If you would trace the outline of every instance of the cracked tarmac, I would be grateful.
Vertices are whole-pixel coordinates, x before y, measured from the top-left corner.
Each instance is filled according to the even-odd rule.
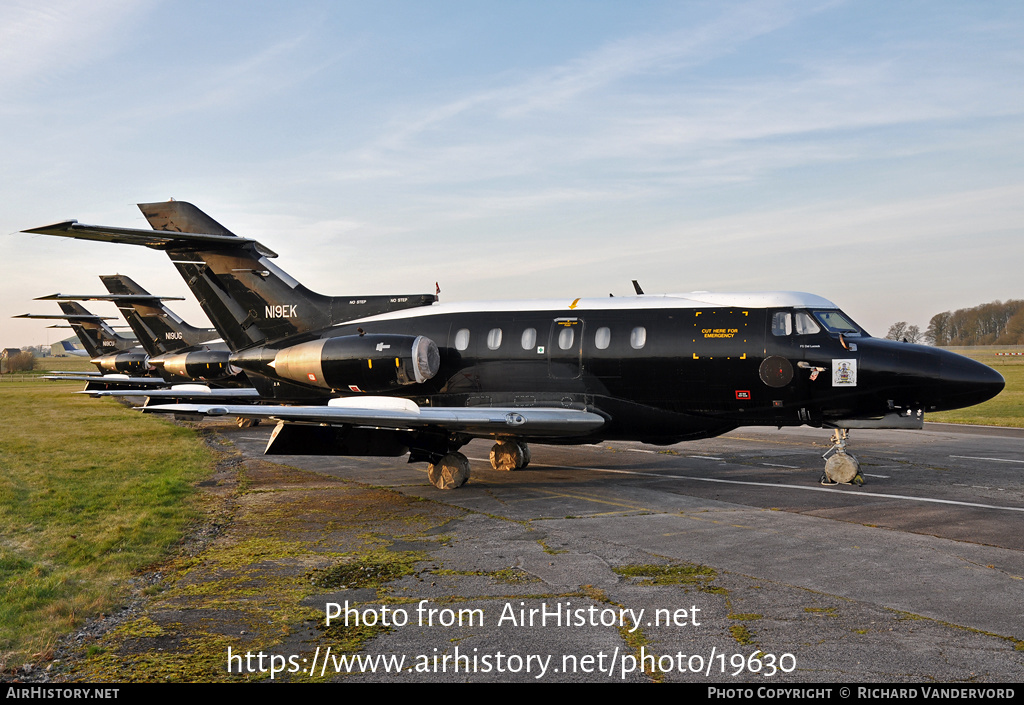
[[[280,656],[287,667],[273,679],[405,682],[638,681],[755,682],[1018,682],[1024,679],[1024,486],[1019,474],[1020,435],[1013,432],[974,434],[929,425],[924,432],[856,432],[852,447],[869,476],[866,487],[822,488],[817,482],[827,433],[806,428],[775,431],[741,429],[722,437],[662,449],[625,442],[579,447],[533,446],[533,462],[524,472],[495,472],[485,463],[490,443],[475,441],[463,451],[472,459],[473,479],[460,490],[441,492],[426,483],[425,466],[378,458],[276,457],[273,465],[259,456],[270,428],[240,429],[206,420],[203,427],[216,428],[232,466],[204,489],[221,497],[223,529],[196,555],[175,561],[137,615],[93,643],[101,652],[75,662],[75,677],[87,680],[163,680],[268,679],[269,671],[227,675],[227,650]],[[346,603],[362,611],[404,610],[410,622],[403,626],[325,627],[325,605]],[[399,669],[334,673],[344,654],[406,659]],[[528,626],[509,616],[544,607],[579,611],[579,622]],[[591,622],[586,616],[622,610],[645,610],[641,628]],[[318,589],[312,579],[332,567],[348,584]],[[659,577],[656,566],[707,566],[708,570]],[[418,624],[419,606],[436,610],[434,624]],[[657,623],[685,612],[684,624]],[[438,624],[461,613],[464,624]],[[777,671],[766,677],[770,657]]]

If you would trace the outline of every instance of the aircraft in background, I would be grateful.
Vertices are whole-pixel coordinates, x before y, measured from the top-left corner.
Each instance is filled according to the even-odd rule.
[[[97,366],[99,373],[62,373],[43,377],[47,379],[58,379],[64,381],[87,381],[87,389],[97,390],[121,389],[159,386],[165,384],[161,378],[152,376],[153,369],[148,365],[148,356],[135,340],[118,334],[106,321],[115,319],[94,314],[80,304],[72,301],[58,301],[64,314],[24,314],[13,317],[18,318],[53,320],[66,320],[83,345],[93,364]]]
[[[72,339],[70,338],[52,345],[60,345],[61,355],[79,357],[89,357],[88,352],[81,348],[76,347]],[[70,328],[70,326],[60,326],[55,325],[48,328],[58,328],[63,327]]]
[[[93,295],[74,295],[56,294],[40,297],[36,300],[79,301],[108,301],[116,304],[148,355],[147,364],[156,369],[164,383],[163,388],[114,388],[99,389],[87,387],[86,392],[96,397],[111,396],[153,399],[215,399],[245,402],[258,400],[260,396],[241,369],[228,363],[229,350],[213,328],[199,328],[186,323],[162,302],[169,300],[182,300],[182,297],[157,296],[149,293],[129,277],[122,275],[100,275],[101,280],[110,293]]]
[[[924,413],[978,404],[1000,393],[1005,381],[991,368],[948,351],[872,338],[832,302],[814,295],[795,292],[711,293],[540,301],[439,304],[429,297],[325,297],[310,291],[268,261],[275,254],[256,241],[236,236],[190,203],[139,204],[154,231],[86,225],[71,221],[24,231],[139,245],[165,250],[228,345],[232,364],[270,382],[258,388],[266,399],[316,399],[317,405],[173,404],[147,407],[146,411],[240,416],[278,420],[267,453],[408,456],[410,462],[428,461],[430,482],[441,488],[458,487],[469,477],[469,462],[459,449],[474,437],[493,437],[492,466],[508,470],[526,466],[531,442],[578,444],[621,439],[663,444],[716,436],[745,425],[809,426],[833,429],[836,452],[825,469],[828,481],[861,481],[855,457],[846,453],[845,434],[851,428],[921,428]]]

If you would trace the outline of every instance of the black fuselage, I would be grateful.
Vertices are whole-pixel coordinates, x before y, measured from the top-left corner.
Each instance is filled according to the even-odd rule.
[[[986,400],[1003,388],[1002,376],[985,366],[958,355],[933,348],[870,338],[858,330],[839,333],[820,324],[817,331],[799,333],[777,329],[778,316],[805,310],[789,307],[696,306],[644,308],[642,297],[624,305],[596,308],[593,300],[580,310],[491,306],[491,310],[448,310],[445,306],[369,318],[235,353],[231,362],[252,371],[321,391],[324,397],[371,393],[366,384],[373,366],[394,365],[387,349],[367,355],[362,369],[349,358],[332,360],[329,350],[306,370],[293,364],[283,378],[271,364],[285,349],[312,340],[385,336],[422,336],[437,343],[440,367],[431,379],[388,391],[426,406],[567,407],[599,412],[610,420],[599,433],[601,439],[632,439],[661,443],[718,435],[741,425],[842,425],[842,421],[960,407]],[[331,374],[332,366],[343,366],[345,375]]]

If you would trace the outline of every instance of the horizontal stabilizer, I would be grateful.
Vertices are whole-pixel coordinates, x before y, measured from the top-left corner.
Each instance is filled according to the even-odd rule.
[[[11,317],[13,318],[46,319],[76,321],[83,322],[88,321],[116,320],[118,317],[103,316],[88,314],[29,314],[27,313]]]
[[[84,295],[69,295],[57,293],[55,294],[39,297],[33,300],[79,301],[102,301],[131,303],[136,302],[140,303],[166,301],[170,300],[183,301],[185,297],[164,296],[136,294],[110,294]]]
[[[160,250],[210,250],[239,248],[245,245],[252,245],[261,256],[276,257],[278,255],[257,241],[232,235],[175,232],[86,225],[73,220],[63,222],[22,231],[31,234],[44,234],[83,239],[144,246]]]

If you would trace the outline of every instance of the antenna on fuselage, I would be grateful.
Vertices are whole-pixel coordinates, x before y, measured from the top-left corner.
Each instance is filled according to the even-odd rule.
[[[644,295],[644,293],[637,280],[632,280],[632,283],[634,288],[637,295]]]

